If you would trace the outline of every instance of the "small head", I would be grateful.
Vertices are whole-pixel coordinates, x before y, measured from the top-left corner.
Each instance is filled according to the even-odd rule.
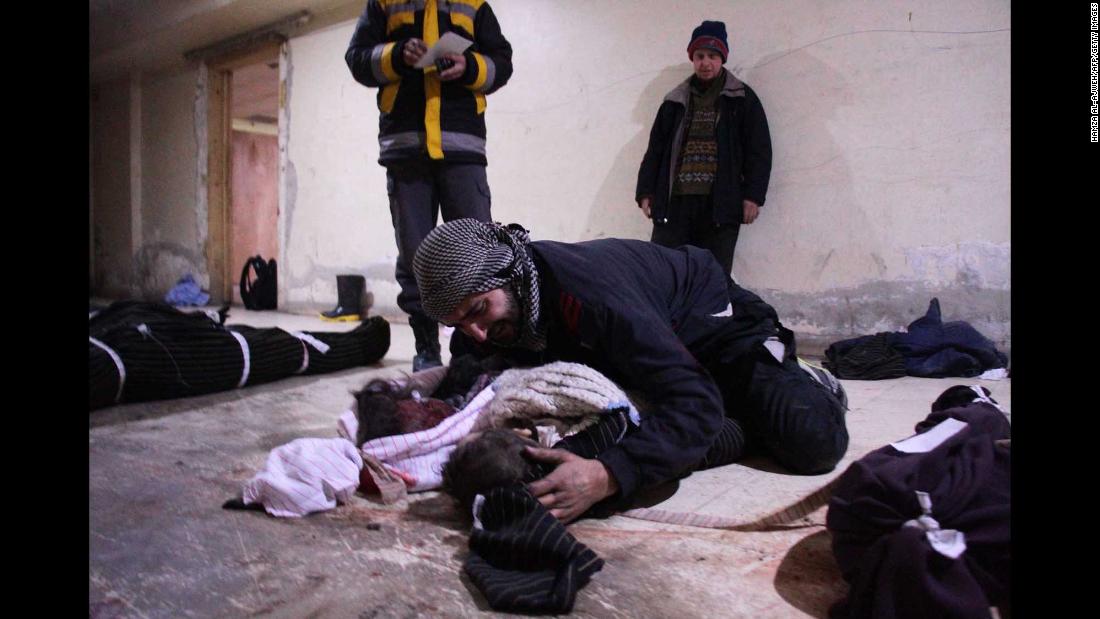
[[[727,61],[729,52],[725,24],[720,21],[705,21],[694,29],[687,51],[693,65],[693,69],[696,77],[705,82],[712,80],[720,74],[723,64]]]
[[[534,441],[523,437],[509,429],[492,429],[484,432],[472,434],[462,439],[444,466],[442,473],[444,490],[458,501],[464,512],[468,513],[477,494],[484,494],[495,487],[506,486],[531,480],[533,473],[532,463],[526,458],[524,447],[538,445]]]
[[[356,444],[359,445],[379,437],[401,434],[401,425],[396,401],[392,395],[364,389],[353,394],[356,402],[356,413],[358,421]]]
[[[537,281],[524,246],[527,242],[526,231],[515,225],[508,226],[460,218],[433,229],[421,244],[414,259],[414,269],[425,314],[445,324],[460,329],[479,343],[489,342],[504,346],[519,345],[525,331],[531,331],[530,316],[537,316]]]

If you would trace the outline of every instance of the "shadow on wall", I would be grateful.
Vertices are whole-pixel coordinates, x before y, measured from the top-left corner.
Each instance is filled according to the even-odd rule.
[[[829,123],[836,121],[838,109],[850,103],[854,95],[846,77],[804,49],[795,53],[777,52],[749,68],[730,67],[731,71],[754,89],[759,96],[768,119],[773,149],[773,165],[767,198],[758,221],[742,228],[734,262],[734,274],[751,288],[818,290],[835,286],[854,269],[863,280],[877,279],[885,275],[885,261],[872,250],[882,244],[872,220],[881,219],[886,205],[864,207],[857,202],[847,154],[834,138]]]
[[[691,64],[679,63],[664,68],[647,84],[630,113],[630,120],[639,127],[638,132],[619,150],[609,173],[600,187],[589,210],[589,217],[584,230],[584,240],[608,237],[620,237],[650,239],[651,222],[643,216],[634,199],[638,169],[647,148],[650,130],[664,96],[681,82],[691,75]]]
[[[885,330],[895,331],[923,314],[931,297],[939,296],[952,320],[966,320],[1004,349],[1009,341],[1009,292],[988,285],[962,268],[953,284],[930,282],[918,272],[889,271],[886,252],[897,252],[898,232],[914,224],[918,214],[906,196],[878,190],[872,203],[862,202],[858,190],[889,179],[876,177],[874,169],[859,168],[855,179],[849,164],[856,151],[875,149],[875,145],[852,144],[851,140],[838,144],[832,135],[844,121],[839,112],[856,104],[860,95],[847,77],[805,49],[792,53],[778,53],[745,70],[732,69],[758,92],[768,115],[774,150],[773,170],[767,203],[758,222],[742,230],[733,267],[739,281],[761,294],[776,309],[781,319],[798,333],[801,351],[815,355],[836,340]],[[899,167],[921,170],[920,148],[892,148],[906,157]],[[982,254],[975,259],[979,265],[999,259]],[[888,130],[899,132],[911,131],[903,124]],[[908,135],[909,142],[916,144],[916,136]]]

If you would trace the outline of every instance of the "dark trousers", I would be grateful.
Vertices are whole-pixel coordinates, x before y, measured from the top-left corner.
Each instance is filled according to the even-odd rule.
[[[846,453],[849,439],[845,422],[845,407],[832,392],[800,368],[793,354],[779,362],[761,344],[735,361],[709,368],[722,393],[727,415],[707,454],[692,470],[700,470],[735,462],[752,453],[769,456],[795,474],[819,474],[831,471]],[[625,415],[603,415],[599,423],[554,445],[586,458],[593,458],[618,441],[627,426]],[[535,465],[536,478],[546,475],[554,468],[550,465]]]
[[[711,252],[727,274],[731,272],[734,253],[739,233],[740,223],[715,225],[711,195],[674,195],[670,202],[667,223],[654,223],[651,241],[662,246],[674,248],[683,245],[693,245],[707,250]]]
[[[799,367],[796,359],[790,354],[780,363],[761,344],[734,362],[722,364],[710,369],[722,393],[728,417],[742,427],[746,453],[756,452],[770,456],[791,472],[803,474],[820,474],[832,470],[847,450],[849,438],[846,427],[844,406],[834,394]]]
[[[412,266],[413,258],[421,242],[436,225],[441,210],[444,222],[464,218],[472,218],[482,221],[491,221],[490,205],[491,199],[484,164],[456,164],[439,161],[422,161],[416,160],[387,166],[387,188],[398,253],[395,275],[401,289],[397,301],[400,308],[411,316],[424,316]]]

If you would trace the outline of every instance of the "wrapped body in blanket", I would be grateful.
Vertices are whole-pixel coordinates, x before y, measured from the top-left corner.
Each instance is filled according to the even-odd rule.
[[[625,434],[627,418],[637,427],[640,418],[635,407],[617,386],[598,372],[579,364],[557,363],[535,368],[512,369],[502,372],[499,365],[486,366],[480,375],[463,367],[461,357],[449,368],[439,368],[392,380],[373,380],[356,393],[352,407],[342,415],[339,426],[341,434],[359,444],[367,462],[375,460],[408,482],[412,491],[437,489],[442,485],[442,469],[454,448],[464,439],[475,446],[482,432],[493,429],[510,429],[544,447],[552,447],[562,439],[593,425],[605,413],[619,413],[624,416],[613,437],[615,443]],[[468,403],[456,414],[445,403],[457,398]],[[455,367],[464,378],[454,379]]]
[[[443,488],[469,513],[476,494],[486,495],[494,488],[532,482],[550,473],[554,465],[530,459],[526,447],[551,447],[564,450],[584,458],[593,458],[621,441],[643,423],[645,403],[635,395],[629,396],[612,381],[592,368],[576,363],[557,362],[534,368],[506,370],[493,384],[494,395],[474,424],[471,434],[461,439],[443,469]],[[736,424],[725,424],[712,448],[693,470],[722,465],[733,461],[740,452],[741,438]],[[605,515],[619,507],[606,500],[593,507],[588,516]],[[522,420],[534,425],[538,433],[537,442],[522,430],[505,431],[499,429],[521,427]]]
[[[591,368],[577,363],[557,362],[534,368],[514,368],[501,372],[496,364],[481,374],[464,369],[465,379],[448,381],[454,370],[445,368],[415,374],[400,380],[373,380],[356,393],[355,411],[343,414],[342,434],[356,437],[366,461],[381,465],[364,469],[367,489],[393,480],[379,479],[378,469],[388,469],[407,482],[413,492],[441,488],[456,498],[467,514],[476,494],[487,494],[492,488],[533,481],[546,475],[554,467],[529,459],[524,446],[560,448],[585,458],[593,458],[620,441],[641,424],[643,403],[629,396],[611,380]],[[734,459],[742,441],[737,427],[729,423],[696,469],[728,463]],[[449,398],[469,387],[472,391],[491,383],[488,387],[462,397],[470,403],[456,415],[437,397]],[[609,512],[611,505],[603,505],[592,514]]]

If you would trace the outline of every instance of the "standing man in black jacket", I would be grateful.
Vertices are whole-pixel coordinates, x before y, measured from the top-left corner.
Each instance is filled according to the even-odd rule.
[[[653,219],[652,241],[669,248],[690,244],[710,250],[726,273],[730,273],[740,225],[754,223],[764,204],[770,177],[772,154],[768,124],[761,102],[754,91],[723,67],[729,53],[725,24],[719,21],[705,21],[694,30],[687,50],[695,73],[666,95],[659,109],[638,174],[636,201],[646,217]]]
[[[397,303],[409,316],[416,343],[413,371],[441,365],[437,323],[424,314],[410,263],[420,242],[436,224],[440,209],[445,221],[466,217],[490,222],[490,193],[486,176],[486,131],[484,119],[486,96],[503,86],[512,74],[512,48],[502,34],[493,11],[485,0],[369,0],[344,56],[355,80],[368,87],[378,88],[380,163],[387,168],[387,189],[398,250],[396,278],[401,288]],[[449,31],[473,42],[462,54],[449,54],[421,70],[414,65]]]
[[[814,474],[830,471],[845,453],[848,444],[843,390],[830,374],[804,371],[795,356],[794,333],[782,326],[773,308],[753,293],[736,285],[707,251],[691,246],[669,249],[639,240],[605,239],[572,244],[549,241],[529,242],[524,228],[462,219],[439,226],[428,235],[415,256],[414,267],[426,313],[458,328],[478,342],[521,350],[528,365],[563,360],[583,363],[605,374],[625,389],[637,391],[648,406],[637,429],[593,460],[558,450],[533,450],[532,457],[556,464],[556,470],[528,488],[558,518],[569,522],[603,499],[629,499],[638,489],[687,475],[709,450],[728,415],[739,426],[729,452],[765,452],[793,473]]]

